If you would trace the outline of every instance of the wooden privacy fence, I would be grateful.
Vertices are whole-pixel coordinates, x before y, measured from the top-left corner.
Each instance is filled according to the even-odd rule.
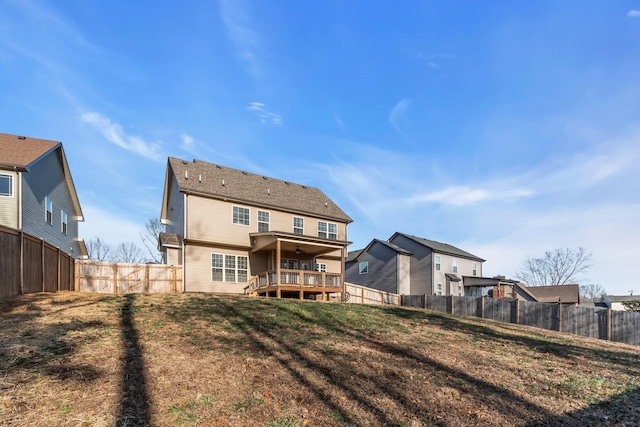
[[[0,298],[5,298],[22,294],[42,292],[54,292],[64,290],[73,290],[74,276],[74,259],[68,254],[38,238],[12,229],[0,226]]]
[[[354,303],[378,305],[382,304],[401,305],[400,295],[377,290],[349,283],[345,283],[345,288],[347,297],[345,302]]]
[[[126,264],[89,261],[77,261],[76,266],[76,283],[75,290],[83,292],[89,292],[113,294],[140,293],[165,293],[182,292],[183,286],[182,266],[150,264]]]
[[[555,303],[547,303],[479,297],[445,296],[426,295],[402,295],[402,301],[403,305],[421,308],[458,315],[471,316],[524,325],[555,331],[631,344],[640,345],[640,313],[602,309]]]

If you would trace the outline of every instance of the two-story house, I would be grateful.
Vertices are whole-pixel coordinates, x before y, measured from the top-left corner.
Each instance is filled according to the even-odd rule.
[[[167,264],[184,265],[184,291],[259,295],[307,298],[312,295],[325,299],[328,293],[342,292],[347,241],[347,225],[353,220],[319,189],[197,160],[192,162],[170,157],[167,166],[161,216],[166,232],[161,235],[160,248]]]
[[[0,225],[17,230],[41,239],[75,258],[87,258],[87,251],[83,240],[78,237],[78,223],[84,220],[81,208],[62,144],[59,142],[0,133]]]
[[[387,241],[374,239],[364,250],[352,252],[345,264],[345,278],[347,282],[399,294],[411,294],[448,295],[465,296],[464,278],[482,277],[482,264],[485,260],[451,245],[397,232]]]

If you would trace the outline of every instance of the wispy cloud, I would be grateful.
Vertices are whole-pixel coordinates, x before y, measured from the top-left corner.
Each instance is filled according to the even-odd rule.
[[[265,105],[259,102],[250,102],[247,107],[247,110],[251,112],[254,116],[258,117],[261,122],[265,124],[281,125],[283,124],[282,115],[266,110]]]
[[[180,144],[180,148],[184,150],[189,152],[193,151],[195,143],[195,139],[189,135],[183,132],[180,136],[182,143]]]
[[[88,124],[100,131],[107,140],[127,150],[131,151],[144,157],[156,161],[164,161],[164,156],[159,143],[150,143],[138,136],[127,135],[120,124],[112,122],[110,119],[96,112],[83,112],[80,117],[83,122]]]
[[[530,190],[520,188],[507,190],[488,190],[481,188],[473,188],[465,186],[453,186],[440,191],[414,196],[409,198],[409,202],[437,202],[461,207],[491,201],[511,201],[522,198],[532,197],[535,193]]]
[[[627,14],[627,18],[628,17],[636,18],[634,17],[640,17],[640,10],[629,10]]]
[[[261,37],[253,28],[252,15],[251,8],[248,2],[244,0],[220,0],[220,9],[222,20],[228,36],[232,41],[236,47],[238,56],[246,65],[249,72],[256,76],[260,76],[262,71],[258,57],[258,53],[261,43]]]
[[[402,98],[394,107],[391,112],[389,116],[389,121],[392,126],[401,136],[405,137],[405,135],[402,128],[406,120],[405,116],[408,108],[411,104],[413,100],[406,98]]]

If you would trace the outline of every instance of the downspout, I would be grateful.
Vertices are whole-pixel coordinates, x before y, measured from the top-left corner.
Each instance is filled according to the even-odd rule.
[[[187,231],[188,227],[187,226],[188,218],[187,214],[188,210],[187,208],[188,202],[188,193],[184,193],[184,200],[183,213],[184,217],[183,224],[183,231],[182,254],[182,270],[183,268],[182,278],[183,282],[182,291],[184,294],[186,291],[186,247]]]
[[[22,172],[17,171],[17,168],[13,167],[17,174],[17,224],[20,231],[20,240],[19,244],[20,258],[20,271],[19,278],[20,294],[24,294],[24,234],[22,220]]]

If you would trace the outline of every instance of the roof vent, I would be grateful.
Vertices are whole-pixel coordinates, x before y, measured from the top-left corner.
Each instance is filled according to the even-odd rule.
[[[226,180],[222,179],[222,186],[225,186],[225,181]]]
[[[189,171],[185,170],[185,179],[188,179],[188,172]]]
[[[18,139],[23,140],[27,139],[26,138],[25,136],[18,136]]]
[[[202,175],[199,175],[199,179],[198,177],[200,184],[202,181]]]
[[[248,172],[243,171],[242,174],[244,175],[248,175]]]
[[[270,195],[271,194],[270,189],[267,189],[267,194]]]
[[[290,185],[290,182],[286,181],[283,182],[287,185]]]
[[[216,168],[220,169],[223,168],[219,165],[216,165],[215,164]]]
[[[325,203],[325,207],[328,207],[328,203],[326,201]]]
[[[185,165],[189,164],[188,163],[188,161],[184,160],[182,160],[182,164]]]
[[[266,180],[270,179],[269,178],[265,176],[261,177]]]
[[[304,189],[307,189],[307,186],[303,185],[300,186]]]

